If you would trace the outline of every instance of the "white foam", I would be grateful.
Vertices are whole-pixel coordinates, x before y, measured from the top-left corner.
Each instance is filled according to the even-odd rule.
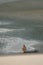
[[[22,31],[26,29],[12,29],[4,28],[0,28],[0,33],[4,33],[14,31]]]
[[[25,29],[26,28],[21,29],[23,28],[19,29],[12,29],[15,31],[24,31]]]
[[[39,42],[35,40],[26,40],[21,38],[15,37],[10,37],[12,38],[9,37],[7,38],[0,38],[0,43],[3,43],[4,45],[2,49],[2,52],[7,52],[5,53],[12,52],[20,52],[21,51],[22,53],[22,47],[24,43],[28,49],[29,46],[32,50],[34,48],[32,46],[36,44],[39,44]]]
[[[2,21],[4,22],[0,21],[0,25],[10,25],[11,23],[12,22],[8,22]]]
[[[1,28],[0,29],[0,33],[4,33],[9,31],[13,31],[13,29]]]

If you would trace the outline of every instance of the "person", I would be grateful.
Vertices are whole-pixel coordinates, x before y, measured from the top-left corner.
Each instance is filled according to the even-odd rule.
[[[22,49],[23,53],[25,53],[27,49],[25,45],[23,45]]]

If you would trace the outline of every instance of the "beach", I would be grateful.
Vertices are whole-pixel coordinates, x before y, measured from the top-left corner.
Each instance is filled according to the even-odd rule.
[[[43,65],[43,54],[27,54],[25,55],[21,55],[9,56],[0,56],[0,65]]]
[[[40,53],[43,53],[43,2],[8,2],[10,3],[6,3],[0,4],[0,65],[43,65],[43,54]],[[33,51],[33,49],[37,50],[39,53],[38,54],[34,54],[34,52],[33,54],[29,53],[31,54],[27,54],[15,55],[15,54],[19,52],[22,52],[22,48],[23,44],[25,44],[29,52],[31,49]],[[7,55],[4,55],[5,54]]]

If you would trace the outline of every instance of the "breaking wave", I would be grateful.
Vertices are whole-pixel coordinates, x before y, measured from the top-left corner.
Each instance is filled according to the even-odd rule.
[[[10,29],[4,28],[0,28],[0,33],[4,33],[14,31],[22,31],[26,29]]]
[[[8,37],[6,38],[0,38],[0,52],[4,53],[8,53],[12,52],[13,53],[17,53],[22,52],[22,48],[23,44],[25,44],[28,50],[28,47],[32,48],[30,49],[34,48],[33,45],[39,44],[39,42],[35,40],[27,40],[17,37]]]

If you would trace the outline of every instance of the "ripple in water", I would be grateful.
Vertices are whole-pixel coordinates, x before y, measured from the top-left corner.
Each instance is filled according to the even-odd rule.
[[[11,23],[12,22],[8,22],[2,21],[4,22],[0,21],[0,25],[10,25]]]
[[[4,33],[14,31],[22,31],[26,29],[10,29],[4,28],[0,28],[0,33]]]

